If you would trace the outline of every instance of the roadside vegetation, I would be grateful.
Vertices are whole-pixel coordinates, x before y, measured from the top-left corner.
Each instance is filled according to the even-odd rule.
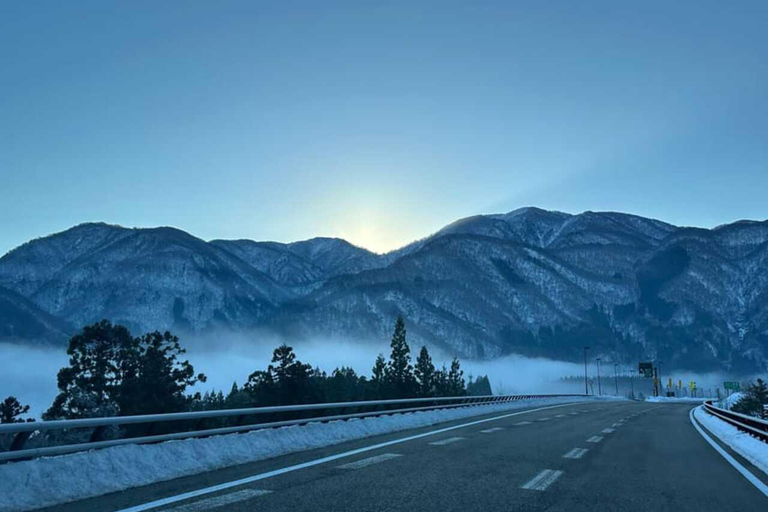
[[[81,332],[70,339],[68,349],[69,365],[59,371],[57,380],[59,392],[52,405],[42,416],[45,420],[124,415],[151,414],[186,411],[334,402],[422,397],[439,397],[492,394],[488,376],[465,379],[459,360],[455,357],[449,366],[435,367],[427,347],[421,347],[414,364],[407,340],[405,321],[399,316],[395,324],[388,359],[380,353],[373,363],[370,377],[359,375],[350,367],[339,367],[329,373],[300,360],[292,347],[284,344],[274,349],[271,363],[266,368],[253,371],[242,386],[234,382],[229,392],[215,391],[189,393],[189,389],[206,381],[206,375],[197,372],[191,363],[184,358],[185,350],[176,336],[169,332],[153,332],[134,338],[126,327],[105,320],[83,328]],[[0,406],[0,420],[4,423],[16,422],[30,410],[14,397],[8,397]]]

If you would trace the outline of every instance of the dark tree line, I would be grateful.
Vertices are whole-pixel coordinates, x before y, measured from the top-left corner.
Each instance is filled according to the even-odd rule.
[[[194,407],[205,409],[286,405],[305,403],[339,402],[420,397],[439,397],[473,395],[491,395],[491,388],[487,376],[465,382],[459,360],[454,358],[449,368],[436,368],[426,347],[422,347],[414,366],[407,341],[404,321],[400,316],[396,322],[390,346],[391,350],[388,360],[380,353],[374,361],[370,378],[358,374],[351,368],[345,367],[337,368],[329,374],[299,360],[291,347],[282,345],[274,350],[271,362],[266,369],[253,372],[243,387],[239,388],[235,384],[226,396],[221,392],[207,392]]]
[[[328,373],[299,360],[291,347],[284,344],[274,350],[271,362],[266,369],[253,371],[241,388],[235,383],[226,395],[222,391],[188,394],[186,389],[206,380],[204,373],[196,374],[193,366],[183,358],[185,351],[181,346],[178,338],[169,332],[153,332],[134,338],[125,326],[115,325],[106,320],[87,327],[71,339],[68,346],[69,365],[58,372],[59,392],[52,405],[43,415],[43,419],[69,419],[100,416],[148,414],[207,409],[238,408],[292,404],[426,397],[438,397],[492,394],[487,376],[466,382],[458,359],[454,358],[449,367],[436,368],[426,347],[422,347],[413,365],[403,317],[398,317],[390,345],[391,351],[388,360],[380,353],[374,361],[370,378],[356,373],[352,368],[342,367]],[[5,422],[23,421],[17,418],[30,410],[13,397],[8,397],[0,406],[0,421]]]

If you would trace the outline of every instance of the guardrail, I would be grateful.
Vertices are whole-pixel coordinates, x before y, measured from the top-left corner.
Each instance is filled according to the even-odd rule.
[[[703,403],[705,411],[715,416],[745,432],[760,439],[764,442],[768,443],[768,421],[720,408],[714,405],[712,400],[708,400]]]
[[[126,416],[4,424],[0,426],[0,437],[11,436],[10,446],[0,453],[0,462],[63,454],[127,444],[140,444],[235,433],[315,422],[323,422],[431,410],[497,404],[526,399],[572,397],[585,397],[578,394],[559,394],[555,395],[516,395],[402,399],[296,405]],[[31,439],[38,447],[24,448]]]

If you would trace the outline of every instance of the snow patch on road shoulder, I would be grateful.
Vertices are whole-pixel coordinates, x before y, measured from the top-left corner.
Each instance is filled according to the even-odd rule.
[[[694,410],[695,419],[698,421],[720,440],[742,456],[755,466],[768,475],[768,443],[765,443],[741,431],[724,421],[705,412],[701,406]]]
[[[585,401],[583,397],[524,400],[510,403],[421,412],[293,426],[203,438],[172,441],[149,445],[126,445],[79,453],[0,465],[0,512],[17,512],[50,506],[232,466],[271,458],[290,453],[313,449],[378,435],[427,426],[459,419],[520,409]]]

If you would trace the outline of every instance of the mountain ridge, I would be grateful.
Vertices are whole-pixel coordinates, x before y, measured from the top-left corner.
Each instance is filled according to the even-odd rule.
[[[621,212],[585,212],[577,215],[529,207],[502,214],[479,215],[456,220],[429,236],[388,253],[377,254],[338,238],[320,237],[292,243],[260,242],[246,239],[205,241],[177,228],[128,228],[102,223],[87,223],[25,243],[0,258],[0,285],[66,325],[78,326],[107,317],[138,330],[169,329],[196,332],[268,328],[289,336],[315,336],[366,339],[387,337],[394,315],[404,314],[414,343],[426,343],[465,357],[493,358],[510,352],[574,360],[585,343],[611,359],[664,358],[665,365],[694,366],[696,370],[734,369],[761,370],[768,364],[768,227],[768,221],[738,221],[711,229],[684,227]]]

